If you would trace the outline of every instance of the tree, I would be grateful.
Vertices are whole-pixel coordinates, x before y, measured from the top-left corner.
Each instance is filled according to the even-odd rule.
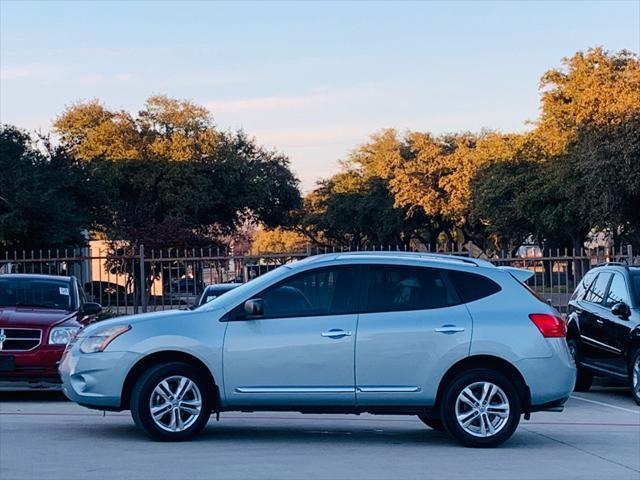
[[[541,81],[542,97],[542,113],[535,132],[549,157],[556,159],[548,163],[564,172],[561,185],[559,181],[557,187],[575,191],[569,200],[568,210],[577,213],[588,219],[589,226],[611,231],[617,240],[631,232],[640,230],[638,214],[640,175],[640,158],[638,144],[640,109],[640,59],[637,54],[624,50],[613,54],[601,48],[594,48],[563,60],[563,68],[550,70],[544,74]],[[570,229],[577,217],[573,216],[568,225]],[[582,244],[583,238],[577,242]]]
[[[535,230],[532,219],[527,216],[529,196],[525,193],[531,188],[532,181],[538,174],[537,169],[539,164],[529,161],[518,161],[516,162],[497,162],[486,165],[477,172],[471,183],[471,205],[470,216],[472,221],[482,223],[490,240],[498,250],[507,251],[514,255],[518,248]]]
[[[582,214],[586,216],[593,227],[611,232],[617,244],[624,239],[640,250],[640,183],[640,109],[635,114],[623,123],[581,129],[577,137],[568,150],[567,159],[574,167],[576,173],[582,180],[582,188],[577,194],[584,205]]]
[[[216,244],[218,237],[231,234],[247,220],[260,222],[269,227],[288,224],[289,212],[300,207],[301,201],[296,179],[289,168],[288,159],[280,154],[263,149],[242,133],[221,135],[216,149],[211,156],[193,161],[174,161],[160,158],[133,160],[108,160],[99,158],[87,162],[93,176],[100,181],[105,207],[98,222],[109,239],[129,241],[132,246],[144,243],[149,247],[190,247]]]
[[[623,124],[636,115],[640,107],[640,60],[637,54],[624,50],[613,54],[599,47],[590,49],[585,52],[578,52],[571,57],[562,60],[563,68],[549,70],[542,77],[540,82],[541,96],[541,115],[537,124],[536,133],[542,140],[546,150],[552,155],[565,153],[568,146],[586,128]]]
[[[129,241],[133,244],[176,246],[202,244],[222,235],[229,235],[246,220],[258,221],[269,227],[291,224],[290,211],[299,207],[301,201],[297,180],[290,171],[288,158],[280,153],[264,149],[242,132],[218,132],[208,110],[189,101],[172,99],[165,96],[153,96],[148,99],[143,109],[135,115],[122,111],[111,111],[96,101],[72,105],[54,121],[54,129],[66,149],[75,157],[86,162],[93,175],[102,185],[100,192],[103,206],[98,222],[109,238]]]
[[[272,253],[281,253],[304,252],[309,239],[295,231],[278,228],[272,229],[259,228],[256,233],[252,245],[251,251],[253,254]]]
[[[87,160],[101,157],[112,160],[134,160],[152,158],[161,158],[179,161],[195,160],[214,155],[221,135],[216,129],[211,115],[205,107],[199,106],[187,100],[172,99],[163,95],[157,95],[149,98],[141,111],[135,116],[123,111],[110,111],[96,100],[84,103],[77,103],[67,108],[54,122],[54,131],[76,159]]]
[[[93,203],[91,198],[92,182],[83,166],[72,159],[61,149],[51,147],[46,141],[41,149],[36,148],[34,140],[27,134],[12,126],[4,125],[0,129],[0,231],[0,247],[21,249],[60,248],[80,246],[86,243],[85,231],[91,226],[92,210]]]
[[[412,240],[420,236],[428,223],[425,219],[416,215],[412,216],[405,209],[394,207],[394,199],[385,180],[379,177],[367,177],[359,171],[349,170],[322,182],[317,189],[306,197],[301,225],[302,231],[318,245],[337,246],[354,249],[388,246],[408,248]]]
[[[531,135],[503,134],[491,132],[455,134],[436,136],[426,132],[407,132],[401,139],[394,130],[387,130],[373,136],[370,142],[357,149],[349,159],[349,164],[369,175],[377,175],[387,181],[394,198],[394,205],[427,220],[432,232],[430,246],[436,247],[432,240],[443,234],[447,243],[473,241],[484,249],[488,247],[484,223],[479,221],[480,216],[470,216],[471,196],[471,182],[479,170],[491,163],[527,158],[538,155]]]

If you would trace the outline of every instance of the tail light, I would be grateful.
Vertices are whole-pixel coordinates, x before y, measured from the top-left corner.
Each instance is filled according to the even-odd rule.
[[[535,313],[528,316],[545,338],[565,337],[567,332],[566,325],[563,319],[557,316],[550,314],[543,314]]]

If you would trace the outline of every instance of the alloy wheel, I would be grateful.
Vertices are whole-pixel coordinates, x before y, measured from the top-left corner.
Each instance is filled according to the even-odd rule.
[[[461,391],[456,400],[455,410],[457,422],[465,432],[476,437],[491,437],[501,431],[508,422],[510,411],[510,405],[506,394],[500,387],[490,382],[477,382],[468,386]]]
[[[571,342],[568,342],[568,346],[570,355],[572,358],[575,364],[577,365],[577,349],[575,344],[573,341],[569,341]]]
[[[182,432],[192,426],[197,420],[202,409],[202,395],[196,383],[184,376],[176,375],[164,379],[158,383],[152,392],[149,405],[152,418],[156,425],[167,432]]]

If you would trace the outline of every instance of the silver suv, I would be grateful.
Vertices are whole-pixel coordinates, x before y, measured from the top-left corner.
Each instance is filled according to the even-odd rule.
[[[124,317],[95,324],[81,331],[62,359],[60,369],[66,395],[83,406],[109,410],[131,410],[134,422],[156,440],[184,440],[203,430],[212,412],[278,410],[320,413],[360,413],[417,415],[427,426],[447,431],[466,446],[487,447],[499,445],[512,435],[522,417],[539,410],[561,410],[575,383],[575,367],[565,340],[566,325],[553,308],[538,299],[522,282],[531,275],[528,271],[496,267],[486,261],[429,254],[343,253],[317,256],[273,270],[192,311],[172,311]]]

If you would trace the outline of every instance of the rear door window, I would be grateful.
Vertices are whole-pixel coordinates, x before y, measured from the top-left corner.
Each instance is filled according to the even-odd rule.
[[[584,300],[591,303],[602,304],[604,299],[608,284],[611,277],[611,273],[602,272],[604,273],[599,273],[596,279],[591,285],[587,291],[585,295]]]
[[[368,268],[368,289],[365,293],[365,303],[363,311],[369,313],[378,312],[435,309],[455,305],[460,303],[458,296],[442,270],[432,268],[383,265],[375,265]]]

